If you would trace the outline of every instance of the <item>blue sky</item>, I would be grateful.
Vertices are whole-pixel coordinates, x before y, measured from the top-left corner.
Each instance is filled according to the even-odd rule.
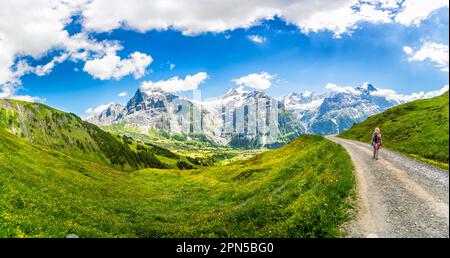
[[[121,45],[121,49],[116,51],[116,55],[123,60],[127,59],[131,53],[136,52],[151,56],[152,63],[145,67],[145,73],[138,76],[130,74],[118,78],[100,79],[83,70],[86,60],[66,60],[55,65],[51,72],[42,76],[29,72],[20,77],[21,82],[14,94],[34,96],[45,99],[45,104],[84,116],[85,109],[112,102],[125,104],[144,81],[165,81],[177,75],[182,80],[185,76],[205,72],[209,76],[197,86],[202,92],[203,98],[212,98],[224,94],[229,88],[237,86],[233,79],[240,78],[253,73],[258,74],[265,72],[271,75],[270,86],[264,91],[275,97],[305,90],[323,92],[327,83],[345,86],[357,86],[368,81],[380,88],[391,89],[400,94],[410,94],[414,92],[437,90],[448,84],[448,56],[446,66],[436,58],[413,56],[428,42],[446,46],[448,55],[448,8],[443,7],[434,11],[421,21],[419,26],[407,26],[397,23],[375,23],[362,21],[357,23],[357,28],[337,36],[333,30],[323,30],[307,33],[296,24],[287,24],[286,19],[278,18],[263,20],[247,28],[236,28],[223,31],[203,32],[192,35],[183,35],[183,31],[175,28],[164,30],[153,29],[142,31],[126,27],[113,29],[105,32],[99,31],[90,32],[88,36],[97,42],[116,41]],[[44,65],[67,50],[55,48],[49,49],[37,58],[24,55],[23,59],[31,66]],[[71,36],[83,31],[83,16],[75,15],[63,28]],[[250,39],[251,35],[260,37],[263,42],[255,42]],[[119,97],[118,94],[125,90],[127,97]],[[176,92],[181,95],[189,95],[190,91]],[[412,53],[406,52],[405,47],[411,48]]]

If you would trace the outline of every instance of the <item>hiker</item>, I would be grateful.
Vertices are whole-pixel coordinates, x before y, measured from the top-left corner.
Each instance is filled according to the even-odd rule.
[[[382,142],[380,130],[379,128],[375,128],[374,133],[372,134],[371,143],[372,147],[373,145],[373,159],[379,160],[378,159],[378,154],[380,147],[381,149]]]

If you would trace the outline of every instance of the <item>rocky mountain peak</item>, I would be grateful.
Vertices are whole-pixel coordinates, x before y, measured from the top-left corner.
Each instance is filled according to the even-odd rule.
[[[234,96],[238,96],[242,95],[246,93],[248,93],[249,92],[245,90],[243,86],[238,86],[240,87],[234,88],[229,89],[223,97],[224,98]]]
[[[155,87],[138,89],[133,97],[128,102],[126,107],[119,105],[112,105],[96,118],[98,124],[108,124],[121,122],[138,127],[144,134],[151,128],[178,133],[191,133],[202,132],[210,138],[219,143],[226,143],[237,137],[260,137],[256,134],[265,128],[259,127],[267,122],[263,117],[254,117],[248,112],[261,101],[265,103],[275,103],[275,100],[263,91],[254,90],[250,91],[241,86],[229,90],[222,96],[209,101],[194,101],[188,98],[178,96]],[[355,123],[363,120],[369,116],[379,113],[394,105],[399,104],[372,93],[379,90],[370,83],[365,83],[355,88],[345,87],[324,93],[317,93],[310,91],[291,93],[286,96],[278,98],[278,108],[285,111],[279,113],[280,132],[284,134],[296,133],[295,135],[302,133],[327,134],[345,131]],[[257,130],[247,129],[258,124]],[[242,128],[244,133],[239,132]],[[195,126],[185,126],[186,124]],[[241,120],[245,121],[240,124]]]
[[[371,84],[367,82],[365,83],[360,86],[355,89],[357,89],[361,91],[370,92],[368,93],[372,92],[377,91],[379,90]]]

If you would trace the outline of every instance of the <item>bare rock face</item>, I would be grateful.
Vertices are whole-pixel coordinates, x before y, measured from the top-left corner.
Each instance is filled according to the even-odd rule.
[[[301,127],[295,128],[295,120],[285,112],[279,112],[285,108],[283,104],[260,91],[249,92],[240,87],[229,91],[223,96],[208,102],[197,101],[175,95],[156,88],[144,90],[138,89],[133,97],[128,101],[127,105],[112,104],[102,112],[88,119],[92,123],[99,125],[109,125],[123,123],[127,126],[137,128],[142,133],[147,133],[150,129],[154,129],[171,133],[180,133],[188,135],[203,135],[219,144],[227,144],[234,138],[259,140],[263,145],[278,140],[279,136],[286,133],[300,131]]]
[[[119,120],[123,118],[126,113],[126,107],[122,105],[118,104],[111,104],[108,108],[101,112],[102,113],[97,114],[93,117],[89,118],[88,121],[99,125],[110,125]]]
[[[123,123],[127,126],[137,128],[143,134],[147,133],[150,129],[154,129],[171,133],[196,134],[203,134],[218,143],[225,144],[224,140],[220,136],[220,131],[215,120],[215,116],[211,114],[208,110],[204,109],[202,105],[186,98],[180,97],[157,88],[147,90],[138,89],[135,94],[128,102],[126,106],[115,104],[110,105],[107,109],[96,115],[88,119],[91,122],[98,125],[109,125]]]

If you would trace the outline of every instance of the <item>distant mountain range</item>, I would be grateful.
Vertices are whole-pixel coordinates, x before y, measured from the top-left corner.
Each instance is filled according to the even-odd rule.
[[[449,158],[449,93],[448,91],[443,94],[434,98],[415,100],[389,109],[379,114],[373,116],[362,122],[357,124],[338,136],[363,142],[369,142],[370,138],[367,132],[371,132],[375,124],[380,128],[383,138],[383,146],[439,167],[448,170]]]
[[[246,91],[241,87],[229,90],[224,96],[208,102],[197,101],[175,95],[157,88],[153,88],[149,90],[138,89],[133,97],[128,101],[127,105],[111,104],[103,111],[89,118],[88,121],[103,126],[118,124],[124,124],[129,127],[137,128],[140,132],[145,134],[151,130],[158,130],[173,133],[183,134],[193,137],[204,135],[218,144],[244,147],[277,146],[297,137],[304,132],[299,122],[292,113],[288,112],[283,103],[269,96],[261,91]]]
[[[379,90],[369,83],[366,83],[361,86],[344,91],[331,91],[323,94],[319,94],[308,91],[300,93],[292,93],[279,99],[286,107],[290,112],[292,112],[302,125],[306,133],[317,134],[333,134],[340,133],[350,128],[354,123],[358,123],[364,120],[368,117],[381,112],[391,107],[402,103],[395,100],[389,100],[382,96],[378,96],[374,93]]]
[[[105,110],[88,118],[89,122],[103,126],[118,124],[139,129],[141,133],[145,134],[152,130],[158,130],[173,133],[179,133],[194,137],[198,135],[203,135],[222,145],[228,144],[234,146],[269,146],[282,144],[302,134],[333,134],[340,133],[348,129],[354,124],[362,121],[371,116],[401,103],[375,93],[379,90],[368,82],[360,86],[343,91],[331,91],[321,94],[308,91],[297,93],[291,93],[286,96],[275,99],[269,96],[263,91],[248,91],[241,87],[230,89],[225,95],[210,101],[193,100],[185,97],[181,97],[157,88],[146,90],[139,88],[126,105],[114,104],[109,105]]]

